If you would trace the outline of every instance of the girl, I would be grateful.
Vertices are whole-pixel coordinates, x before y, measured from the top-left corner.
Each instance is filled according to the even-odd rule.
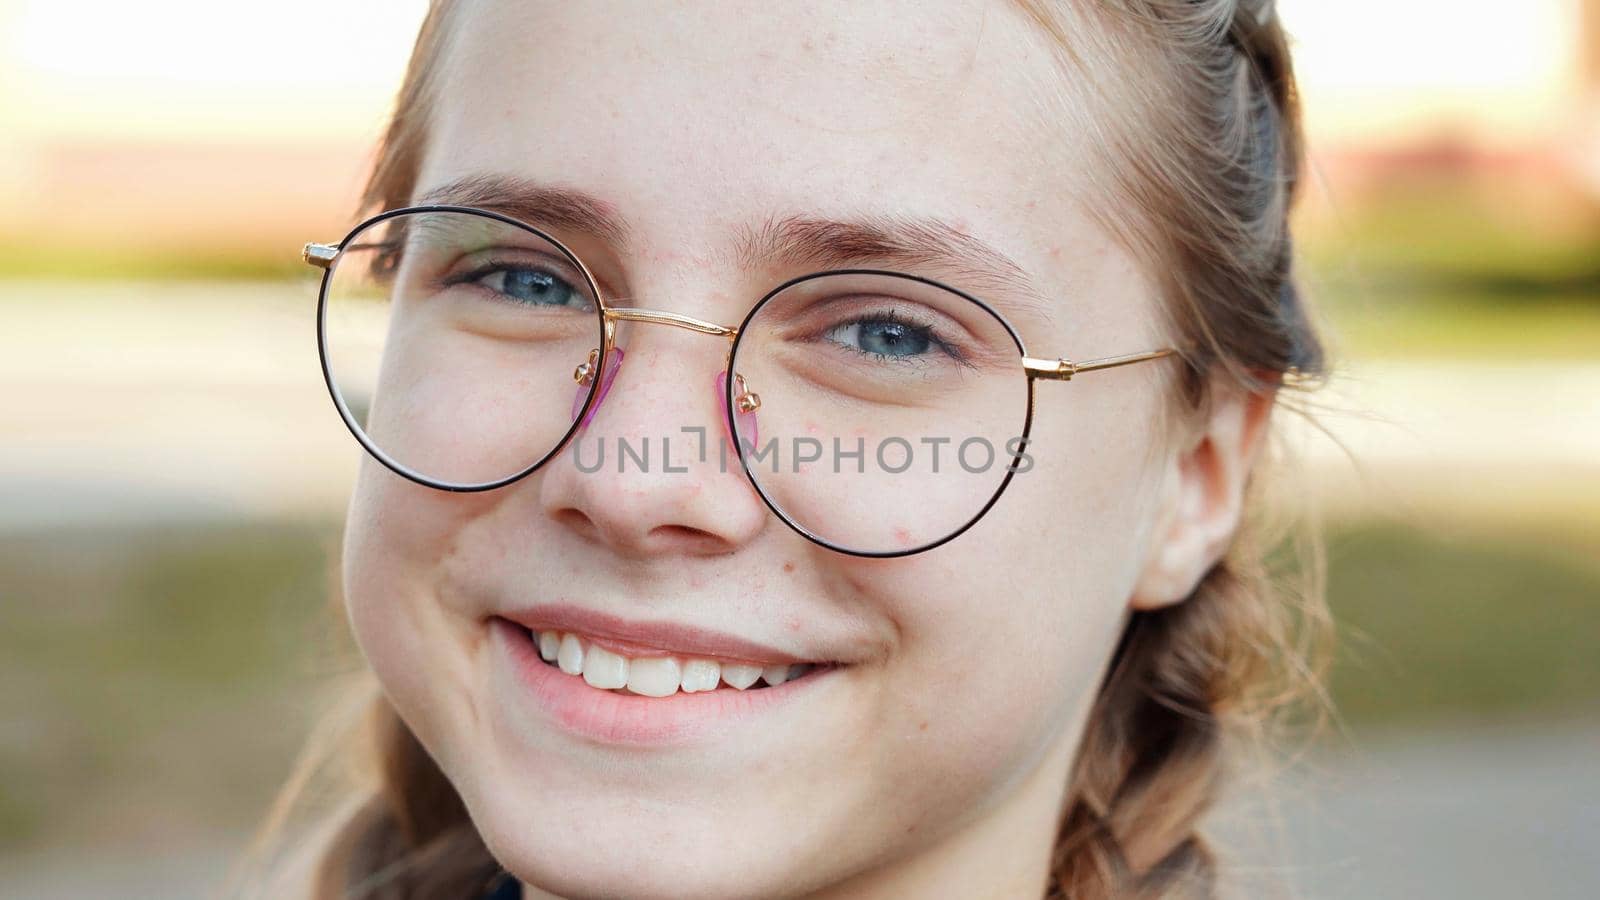
[[[1320,345],[1295,293],[1287,215],[1300,178],[1301,144],[1289,54],[1271,3],[1260,0],[1023,0],[791,4],[559,4],[436,0],[424,24],[364,198],[376,220],[306,253],[324,271],[320,315],[323,364],[338,408],[368,453],[350,504],[342,560],[344,605],[375,680],[369,723],[377,775],[309,848],[311,897],[1210,897],[1215,863],[1197,828],[1227,770],[1229,738],[1259,719],[1275,677],[1298,668],[1288,598],[1270,588],[1253,519],[1264,447],[1281,393],[1322,371]]]

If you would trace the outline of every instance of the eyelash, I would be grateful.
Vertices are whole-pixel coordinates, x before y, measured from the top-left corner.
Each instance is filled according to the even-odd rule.
[[[859,313],[851,317],[827,326],[827,332],[853,325],[876,324],[888,323],[902,325],[924,333],[932,345],[938,348],[958,364],[964,366],[969,365],[969,361],[964,353],[958,347],[941,337],[932,323],[921,321],[902,315],[899,310],[890,309],[885,311]],[[849,351],[860,355],[878,357],[878,354],[873,354],[856,348],[844,347]],[[909,360],[899,360],[900,363],[912,365],[917,363]]]
[[[529,269],[543,272],[561,280],[570,286],[577,295],[582,296],[585,292],[581,284],[556,268],[540,262],[534,262],[490,259],[477,264],[471,270],[445,275],[440,280],[440,287],[450,287],[463,284],[471,284],[492,274],[519,269]]]

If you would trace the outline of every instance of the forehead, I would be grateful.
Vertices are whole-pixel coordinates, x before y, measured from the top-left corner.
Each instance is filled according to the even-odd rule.
[[[442,70],[418,192],[481,172],[501,173],[582,190],[603,199],[626,222],[637,258],[703,262],[721,257],[730,242],[775,215],[934,217],[1012,257],[1046,297],[1085,288],[1110,241],[1085,215],[1090,156],[1080,134],[1062,122],[1061,105],[1079,103],[1041,36],[1006,3],[908,2],[772,4],[737,10],[725,4],[555,4],[484,0],[459,9]]]

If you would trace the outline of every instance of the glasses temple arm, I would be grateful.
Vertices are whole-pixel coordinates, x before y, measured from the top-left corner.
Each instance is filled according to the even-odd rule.
[[[1050,359],[1024,358],[1024,367],[1030,376],[1058,380],[1068,380],[1080,373],[1123,366],[1174,355],[1177,350],[1167,348],[1156,350],[1087,360],[1076,362],[1065,359]]]

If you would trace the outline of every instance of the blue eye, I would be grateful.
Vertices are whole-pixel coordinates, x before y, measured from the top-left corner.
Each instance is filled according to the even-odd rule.
[[[831,329],[825,336],[849,349],[875,356],[902,359],[922,356],[935,344],[930,329],[890,318],[869,318],[842,324]]]
[[[851,353],[887,363],[928,364],[952,363],[964,366],[969,359],[961,347],[942,333],[946,329],[934,323],[932,315],[914,311],[904,311],[896,308],[862,312],[826,328],[820,335],[821,339]]]
[[[592,311],[595,304],[585,289],[552,270],[552,266],[541,263],[498,261],[486,261],[469,269],[451,274],[441,279],[440,286],[446,289],[462,285],[488,293],[494,300],[522,307]]]
[[[498,266],[474,273],[466,279],[517,302],[529,305],[562,307],[575,305],[585,309],[590,305],[581,292],[565,279],[541,269],[518,266]]]

